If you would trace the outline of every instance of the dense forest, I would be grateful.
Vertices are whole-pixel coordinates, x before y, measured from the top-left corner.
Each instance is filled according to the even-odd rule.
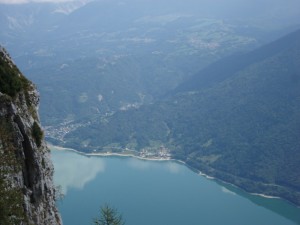
[[[219,61],[204,69],[166,96],[165,100],[131,110],[121,111],[107,117],[99,117],[91,124],[80,128],[66,135],[64,146],[78,148],[84,151],[103,151],[108,147],[114,146],[116,150],[128,148],[140,151],[146,148],[154,149],[163,146],[171,151],[172,158],[184,161],[194,168],[244,188],[248,191],[283,197],[296,204],[300,204],[300,183],[299,174],[300,154],[299,150],[300,116],[300,31],[297,31],[277,41],[246,54],[233,56]]]

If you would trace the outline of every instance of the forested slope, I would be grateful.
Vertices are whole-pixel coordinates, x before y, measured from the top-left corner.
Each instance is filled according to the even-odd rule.
[[[71,147],[80,146],[82,151],[101,150],[113,144],[121,148],[129,147],[139,151],[147,147],[157,147],[164,146],[171,150],[173,158],[183,160],[194,168],[241,187],[249,191],[278,196],[300,205],[300,109],[300,30],[272,44],[242,56],[232,57],[228,65],[219,69],[215,66],[228,63],[228,59],[218,62],[211,67],[203,70],[174,94],[164,101],[132,110],[116,113],[112,116],[95,122],[70,133],[66,136],[64,145]],[[204,77],[206,71],[217,71],[210,74],[210,78]]]

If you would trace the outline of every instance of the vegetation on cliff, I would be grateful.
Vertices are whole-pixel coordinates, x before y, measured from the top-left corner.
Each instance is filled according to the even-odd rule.
[[[26,216],[23,210],[22,201],[23,203],[23,197],[22,193],[20,189],[12,186],[10,182],[6,178],[11,174],[18,174],[21,170],[20,162],[16,159],[15,154],[16,150],[12,143],[12,136],[13,129],[8,121],[2,118],[0,120],[0,160],[1,164],[0,169],[0,224],[12,225],[15,224],[20,224],[20,222],[26,220]]]
[[[50,224],[57,225],[62,224],[55,205],[55,192],[52,179],[53,172],[53,168],[49,158],[49,150],[47,149],[43,139],[43,132],[40,128],[37,109],[39,98],[36,90],[33,84],[23,76],[14,64],[5,50],[0,47],[0,224],[7,225],[22,224],[26,225],[33,224],[46,225]]]
[[[0,64],[0,92],[8,95],[12,97],[15,97],[20,91],[24,90],[28,90],[29,86],[30,86],[31,82],[26,79],[21,73],[17,67],[12,63],[11,62],[8,53],[0,46],[1,49],[0,54],[0,59],[1,57]]]
[[[38,123],[35,120],[32,126],[32,134],[35,141],[38,147],[40,147],[42,143],[43,137],[44,139],[44,134]]]

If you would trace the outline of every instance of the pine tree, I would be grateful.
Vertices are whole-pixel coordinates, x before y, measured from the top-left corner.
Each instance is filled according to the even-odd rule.
[[[106,204],[102,207],[101,208],[101,215],[100,219],[96,218],[95,220],[94,218],[94,224],[97,225],[124,225],[125,223],[123,220],[122,215],[115,209]]]

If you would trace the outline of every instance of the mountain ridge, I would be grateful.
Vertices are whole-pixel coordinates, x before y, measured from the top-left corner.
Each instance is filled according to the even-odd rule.
[[[158,151],[162,146],[171,152],[172,158],[184,161],[192,167],[222,180],[236,185],[250,192],[282,197],[298,205],[300,204],[300,172],[298,168],[300,156],[298,135],[300,127],[300,101],[300,84],[299,51],[300,47],[298,30],[293,35],[282,38],[278,43],[285,43],[285,47],[263,59],[250,64],[211,86],[194,91],[180,92],[166,100],[149,105],[142,106],[138,109],[119,112],[104,119],[95,120],[92,124],[69,133],[61,144],[67,147],[76,148],[84,152],[100,151],[106,151],[113,148]]]
[[[281,38],[252,51],[243,55],[242,53],[233,55],[220,60],[214,63],[201,71],[197,74],[191,77],[176,88],[174,92],[179,92],[194,91],[198,89],[205,88],[209,87],[216,83],[220,82],[224,80],[229,76],[242,69],[256,62],[258,62],[278,53],[286,49],[292,48],[295,43],[295,41],[298,37],[300,40],[300,30],[297,30]],[[223,74],[223,71],[226,71],[226,74]]]

